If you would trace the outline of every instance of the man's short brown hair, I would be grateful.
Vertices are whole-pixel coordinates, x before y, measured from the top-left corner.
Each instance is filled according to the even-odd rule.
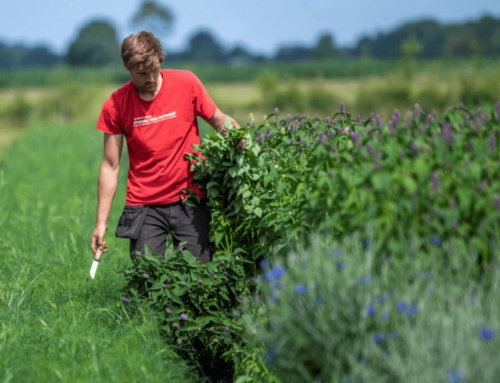
[[[166,55],[160,42],[151,32],[146,31],[142,31],[128,37],[122,42],[121,49],[121,56],[124,64],[130,67],[134,67],[137,65],[143,64],[146,68],[150,68],[157,63],[161,64]]]

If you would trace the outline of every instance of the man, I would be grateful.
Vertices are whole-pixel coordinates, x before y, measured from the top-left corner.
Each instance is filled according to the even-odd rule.
[[[125,134],[130,162],[127,185],[126,204],[117,229],[117,236],[130,239],[130,253],[133,260],[136,251],[143,252],[146,244],[159,254],[165,254],[167,234],[171,233],[175,247],[181,242],[186,242],[186,248],[198,259],[204,263],[211,261],[213,250],[210,244],[208,231],[211,217],[203,202],[204,194],[194,183],[189,163],[184,156],[185,152],[195,153],[191,145],[200,143],[197,116],[201,117],[222,134],[226,116],[236,128],[241,128],[236,121],[220,111],[205,90],[201,82],[192,72],[179,70],[160,70],[160,65],[166,55],[159,41],[152,33],[143,31],[128,37],[122,42],[121,55],[125,68],[130,72],[132,80],[112,94],[104,103],[96,128],[104,132],[104,154],[98,178],[98,197],[97,220],[91,239],[91,247],[94,254],[99,249],[106,254],[108,245],[104,240],[107,229],[107,222],[117,186],[121,153]],[[202,197],[202,205],[196,208],[180,201],[187,196],[179,191],[186,187]],[[243,140],[236,148],[242,151],[245,143]]]

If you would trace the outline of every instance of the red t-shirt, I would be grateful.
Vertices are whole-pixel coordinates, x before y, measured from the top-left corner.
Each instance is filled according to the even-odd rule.
[[[215,114],[217,107],[205,90],[199,79],[190,70],[160,70],[163,80],[161,88],[152,101],[143,101],[131,81],[112,94],[105,102],[96,128],[111,135],[124,134],[126,139],[130,164],[127,184],[126,205],[135,205],[166,204],[179,201],[179,191],[184,188],[192,188],[194,184],[189,162],[184,156],[185,153],[195,153],[191,145],[200,143],[199,131],[196,116],[207,120]],[[194,191],[203,198],[205,194],[195,186]]]

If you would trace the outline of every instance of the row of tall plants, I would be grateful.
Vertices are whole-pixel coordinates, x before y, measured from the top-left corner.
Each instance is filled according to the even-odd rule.
[[[154,316],[172,345],[191,362],[212,364],[220,358],[239,360],[241,373],[250,361],[256,366],[252,352],[241,352],[252,343],[252,332],[247,322],[267,323],[265,311],[248,304],[263,289],[258,280],[275,282],[286,273],[286,266],[267,269],[268,265],[292,253],[299,255],[310,251],[312,234],[326,235],[329,241],[339,241],[356,235],[361,248],[371,251],[370,273],[378,277],[388,272],[384,264],[389,260],[394,266],[389,271],[396,274],[407,261],[409,247],[417,240],[420,244],[411,257],[422,264],[437,256],[444,264],[464,263],[448,251],[451,243],[464,247],[474,254],[473,278],[478,278],[493,264],[500,214],[500,160],[497,139],[500,122],[500,101],[494,108],[472,110],[459,104],[440,117],[435,113],[424,113],[417,104],[405,117],[397,110],[386,124],[374,113],[364,117],[350,115],[342,102],[338,112],[323,119],[298,114],[282,116],[277,110],[258,126],[253,119],[243,129],[234,129],[227,120],[227,137],[213,131],[196,149],[203,154],[188,154],[196,181],[204,189],[213,216],[211,234],[217,245],[212,262],[202,264],[180,246],[163,259],[149,250],[124,270],[126,279],[122,301],[127,319],[139,313]],[[321,366],[306,363],[302,378],[321,370]],[[244,136],[247,140],[244,152],[238,152],[234,147]],[[198,199],[194,194],[185,202],[196,205]],[[351,370],[343,365],[334,367],[345,374]],[[273,293],[268,291],[267,299],[273,301]],[[353,310],[364,310],[359,304]]]

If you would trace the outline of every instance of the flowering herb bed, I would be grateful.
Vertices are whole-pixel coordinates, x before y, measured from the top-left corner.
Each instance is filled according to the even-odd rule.
[[[300,253],[308,248],[310,235],[315,232],[327,233],[330,238],[340,240],[358,232],[363,248],[373,250],[373,269],[380,272],[384,259],[404,261],[413,238],[424,239],[414,256],[423,261],[432,256],[451,264],[466,264],[467,259],[447,251],[452,241],[459,247],[470,246],[480,268],[471,268],[476,277],[491,263],[498,237],[500,212],[500,158],[497,141],[500,124],[500,102],[492,109],[471,111],[459,105],[440,118],[434,113],[424,113],[417,104],[403,119],[398,110],[386,125],[373,113],[366,119],[348,114],[342,102],[337,113],[322,120],[301,115],[282,117],[277,110],[258,126],[252,121],[240,130],[230,127],[227,138],[214,131],[196,148],[204,155],[186,154],[192,162],[196,182],[206,191],[213,218],[210,234],[218,246],[213,261],[203,266],[185,251],[174,252],[162,264],[158,255],[153,254],[138,258],[128,270],[125,304],[129,312],[147,311],[156,317],[166,336],[182,355],[193,361],[207,355],[212,362],[221,356],[232,358],[239,346],[248,342],[244,335],[239,308],[241,295],[249,295],[261,262],[276,259],[293,251]],[[276,269],[263,275],[263,279],[276,280],[285,269]],[[238,152],[234,147],[245,136],[247,141],[244,152]],[[373,340],[378,344],[388,339],[384,334],[375,332]],[[297,284],[295,293],[301,295],[310,290],[308,286]],[[371,317],[376,307],[367,306],[365,314]],[[345,268],[344,260],[334,265],[339,272]],[[411,305],[404,308],[405,312],[418,309]],[[197,203],[194,195],[187,203]]]

